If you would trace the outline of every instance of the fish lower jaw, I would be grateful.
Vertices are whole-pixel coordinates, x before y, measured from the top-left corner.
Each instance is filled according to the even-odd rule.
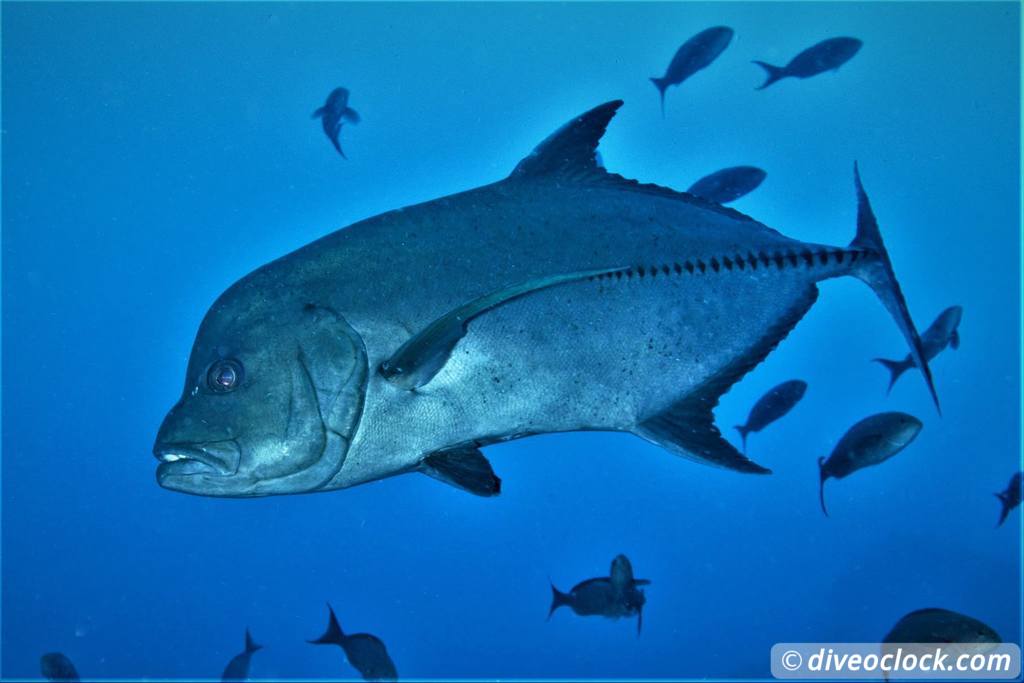
[[[184,475],[203,474],[215,476],[228,476],[234,473],[227,463],[205,451],[200,449],[169,446],[154,450],[154,455],[161,463],[158,467],[158,478],[162,478],[172,475]]]

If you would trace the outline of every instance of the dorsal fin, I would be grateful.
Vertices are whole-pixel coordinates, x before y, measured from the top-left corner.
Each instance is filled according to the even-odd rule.
[[[648,194],[685,202],[740,220],[756,222],[751,218],[735,210],[701,198],[691,194],[655,184],[641,183],[607,171],[601,163],[596,150],[611,120],[622,105],[623,100],[614,100],[598,106],[566,123],[540,143],[528,156],[521,160],[509,176],[509,180],[541,178],[549,178],[559,181],[572,181],[605,186],[621,190]]]
[[[584,176],[599,170],[596,154],[597,147],[609,123],[623,103],[623,100],[613,100],[596,107],[568,122],[544,140],[525,158],[515,168],[509,177],[525,177],[547,175]]]

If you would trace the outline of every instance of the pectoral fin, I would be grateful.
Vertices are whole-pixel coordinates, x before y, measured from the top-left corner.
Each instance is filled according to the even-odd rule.
[[[510,286],[482,296],[443,315],[404,343],[391,357],[380,365],[379,372],[388,381],[402,388],[410,390],[424,386],[445,366],[457,342],[466,335],[469,322],[485,312],[526,295],[558,285],[613,274],[625,268],[584,271],[545,277]]]
[[[343,111],[341,115],[341,119],[347,122],[354,124],[360,123],[361,119],[360,115],[353,109],[347,106]]]
[[[954,330],[951,335],[950,340],[950,345],[953,350],[957,350],[960,345],[960,336],[958,330]]]
[[[473,446],[467,445],[432,453],[423,460],[420,466],[420,471],[429,476],[478,496],[489,497],[499,495],[502,481],[495,474],[489,462],[479,449]]]

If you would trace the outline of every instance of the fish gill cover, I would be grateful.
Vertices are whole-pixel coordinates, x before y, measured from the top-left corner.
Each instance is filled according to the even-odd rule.
[[[4,3],[2,10],[3,419],[0,677],[336,679],[766,678],[772,644],[796,640],[880,642],[893,632],[1020,643],[1019,7],[1012,3],[295,3]],[[940,418],[919,367],[926,360],[942,407]]]

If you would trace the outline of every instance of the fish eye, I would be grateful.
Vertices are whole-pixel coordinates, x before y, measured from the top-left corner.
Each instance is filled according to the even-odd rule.
[[[243,369],[241,363],[233,359],[223,359],[215,362],[211,365],[207,373],[207,383],[210,390],[216,393],[226,393],[234,390],[241,382],[243,378]]]

